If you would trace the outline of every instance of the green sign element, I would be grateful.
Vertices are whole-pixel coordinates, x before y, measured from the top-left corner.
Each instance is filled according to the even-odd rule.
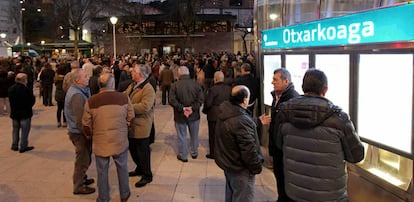
[[[262,31],[262,49],[275,49],[298,48],[321,46],[337,46],[353,44],[379,43],[384,42],[407,41],[414,40],[414,25],[412,21],[414,18],[414,4],[406,4],[398,6],[383,8],[339,17],[331,18],[295,25],[266,30]]]

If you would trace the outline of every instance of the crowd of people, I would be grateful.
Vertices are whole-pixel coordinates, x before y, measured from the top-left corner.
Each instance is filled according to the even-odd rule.
[[[226,182],[225,201],[254,201],[254,191],[255,175],[261,172],[264,159],[259,138],[264,125],[268,126],[269,143],[268,148],[273,161],[273,169],[277,183],[278,201],[311,201],[315,199],[326,201],[347,201],[345,161],[353,163],[361,161],[364,156],[364,149],[348,116],[324,97],[328,86],[326,75],[321,70],[309,69],[304,76],[302,88],[305,94],[300,96],[295,90],[288,71],[284,67],[274,71],[272,83],[274,87],[272,94],[274,98],[270,116],[260,113],[260,80],[253,53],[244,57],[239,54],[220,53],[186,54],[171,54],[160,57],[148,54],[138,56],[124,55],[112,61],[105,57],[86,57],[79,60],[53,59],[41,57],[32,62],[30,58],[16,58],[1,62],[0,79],[0,113],[9,114],[13,121],[13,140],[11,149],[22,153],[34,149],[28,142],[34,97],[33,90],[38,89],[44,106],[54,106],[52,99],[53,93],[57,106],[56,117],[57,127],[67,128],[69,137],[75,148],[73,183],[73,194],[91,194],[96,190],[88,186],[96,181],[85,176],[91,162],[91,154],[95,155],[98,178],[98,201],[109,201],[108,167],[110,158],[114,160],[117,170],[121,201],[127,201],[130,196],[129,176],[142,176],[134,187],[142,187],[152,182],[153,176],[151,169],[151,146],[156,136],[154,114],[157,89],[162,91],[162,104],[172,106],[177,137],[177,159],[183,163],[189,162],[188,155],[193,159],[198,158],[200,114],[206,114],[208,123],[209,151],[205,158],[213,159],[224,172]],[[127,167],[128,151],[135,164],[135,169],[128,172]],[[190,143],[187,142],[187,129],[190,134]]]

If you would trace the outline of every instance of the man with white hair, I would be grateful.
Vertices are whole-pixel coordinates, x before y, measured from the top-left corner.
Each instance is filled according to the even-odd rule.
[[[129,172],[129,176],[142,176],[141,180],[136,183],[134,187],[142,187],[152,182],[153,175],[151,170],[150,149],[150,138],[149,138],[154,116],[155,91],[149,81],[149,74],[150,76],[149,68],[143,64],[136,64],[132,71],[132,76],[133,82],[130,84],[125,92],[130,97],[133,107],[135,115],[132,125],[132,132],[129,133],[129,148],[131,156],[136,166],[134,171]]]
[[[174,112],[174,116],[175,126],[178,138],[178,152],[177,159],[183,162],[188,162],[187,155],[188,157],[187,134],[187,126],[190,133],[190,147],[191,157],[195,160],[198,156],[198,137],[200,118],[200,108],[203,102],[203,92],[200,86],[196,82],[196,81],[190,78],[189,71],[186,66],[180,66],[178,70],[179,80],[173,84],[170,90],[169,104],[173,107]]]

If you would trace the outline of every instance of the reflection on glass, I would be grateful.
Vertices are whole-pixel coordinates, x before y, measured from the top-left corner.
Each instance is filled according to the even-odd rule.
[[[273,98],[271,94],[272,91],[274,90],[272,82],[274,69],[275,70],[282,67],[281,66],[281,56],[279,55],[264,55],[263,63],[264,65],[263,71],[264,70],[263,84],[264,104],[270,106],[272,105]]]
[[[295,1],[287,1],[286,6],[286,20],[284,25],[290,25],[316,20],[318,16],[317,17],[318,4],[318,0],[297,0]]]
[[[350,75],[349,56],[348,54],[316,54],[315,57],[315,68],[323,71],[326,75],[328,79],[328,90],[326,96],[326,98],[333,102],[336,105],[340,106],[343,110],[345,112],[349,114],[349,79]]]
[[[378,143],[406,153],[411,154],[412,150],[412,130],[413,76],[413,54],[361,54],[359,61],[359,76],[358,81],[359,85],[358,96],[358,124],[358,134],[362,137]],[[391,106],[392,102],[398,103]]]
[[[309,56],[307,55],[286,55],[286,69],[290,72],[292,81],[295,87],[295,89],[299,94],[303,94],[302,85],[303,81],[303,77],[309,67]]]
[[[366,149],[366,155],[364,160],[357,165],[364,169],[387,182],[404,190],[407,190],[409,186],[413,176],[412,169],[413,171],[413,161],[409,159],[376,147],[371,145],[363,144]]]
[[[326,18],[345,15],[370,9],[374,8],[376,5],[377,0],[363,0],[365,1],[357,0],[323,0],[321,1],[320,18]]]
[[[259,30],[269,29],[282,26],[281,25],[281,0],[264,0],[262,1],[258,1],[257,6],[257,10],[258,10],[257,14],[257,18],[258,22],[262,22],[257,24]]]

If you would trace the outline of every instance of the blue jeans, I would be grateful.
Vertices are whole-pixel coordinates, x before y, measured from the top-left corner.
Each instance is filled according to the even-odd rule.
[[[255,175],[251,174],[246,170],[241,172],[236,172],[224,171],[225,176],[226,180],[225,201],[226,202],[253,202],[254,200],[254,191],[255,179]]]
[[[96,164],[98,179],[97,178],[98,192],[98,200],[96,201],[102,202],[106,202],[110,201],[110,188],[108,178],[108,171],[109,167],[110,157],[104,157],[96,156]],[[130,193],[128,174],[128,168],[127,164],[128,156],[128,148],[125,151],[118,155],[112,156],[117,169],[118,180],[120,195],[122,199],[127,198]]]
[[[200,119],[193,121],[188,121],[184,123],[175,122],[175,126],[178,138],[178,152],[181,158],[183,159],[187,159],[188,154],[187,137],[187,125],[189,130],[190,136],[190,145],[191,155],[194,156],[198,155],[198,139],[199,127]]]
[[[31,125],[31,118],[27,118],[29,119],[13,119],[12,140],[12,148],[18,148],[18,146],[20,138],[21,137],[20,145],[20,150],[23,150],[27,148],[28,144],[28,136],[30,131]],[[21,129],[21,136],[19,134],[20,132]]]

